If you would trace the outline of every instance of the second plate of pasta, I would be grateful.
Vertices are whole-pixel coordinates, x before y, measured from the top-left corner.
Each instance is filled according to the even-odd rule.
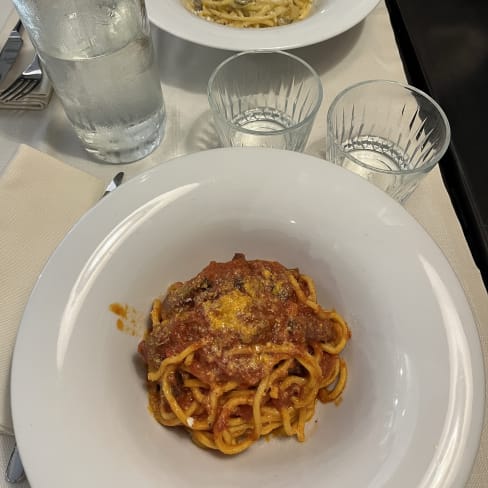
[[[146,0],[150,20],[158,27],[180,38],[205,46],[236,51],[258,49],[289,49],[314,44],[331,38],[351,28],[365,18],[377,4],[379,0],[285,0],[279,1],[271,0]]]

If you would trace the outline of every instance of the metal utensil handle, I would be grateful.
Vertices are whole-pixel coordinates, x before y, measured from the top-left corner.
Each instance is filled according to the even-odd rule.
[[[15,445],[10,457],[7,467],[6,471],[5,476],[6,481],[12,483],[19,483],[25,479],[25,473],[24,468],[22,463],[17,445]]]

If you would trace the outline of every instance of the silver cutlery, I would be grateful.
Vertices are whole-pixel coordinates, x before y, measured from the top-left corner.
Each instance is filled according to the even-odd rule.
[[[110,182],[106,188],[102,196],[102,198],[113,191],[114,190],[120,185],[124,176],[124,172],[118,172]]]
[[[25,473],[23,465],[17,445],[15,445],[10,456],[7,466],[5,474],[5,480],[10,483],[19,483],[25,479]],[[113,178],[106,187],[101,199],[107,195],[117,188],[122,182],[124,176],[124,172],[118,172]]]
[[[24,468],[22,463],[17,445],[15,445],[10,457],[8,463],[6,471],[5,476],[6,481],[12,483],[19,483],[25,479],[25,473]]]
[[[36,53],[31,63],[13,83],[6,89],[0,93],[0,101],[7,102],[20,99],[24,97],[37,87],[37,85],[41,82],[43,75],[42,69],[40,63],[40,59]]]
[[[0,82],[6,76],[15,62],[21,49],[23,42],[20,32],[22,25],[21,21],[19,20],[14,27],[9,35],[7,40],[0,53]]]

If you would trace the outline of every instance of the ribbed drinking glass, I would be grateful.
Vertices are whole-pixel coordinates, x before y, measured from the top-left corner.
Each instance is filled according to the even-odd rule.
[[[216,129],[224,146],[251,146],[270,147],[298,151],[302,151],[306,144],[318,109],[322,101],[323,91],[320,78],[312,67],[296,56],[280,51],[250,51],[237,54],[222,62],[211,75],[208,86],[208,100],[214,116]]]
[[[357,84],[346,89],[337,96],[330,106],[327,117],[327,159],[360,175],[379,187],[400,202],[404,202],[415,189],[422,178],[436,165],[447,150],[450,140],[450,127],[446,116],[442,109],[430,96],[415,88],[398,82],[383,80],[372,80]]]

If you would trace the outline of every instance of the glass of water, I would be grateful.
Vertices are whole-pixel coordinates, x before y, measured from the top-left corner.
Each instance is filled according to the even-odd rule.
[[[420,181],[439,161],[446,151],[450,142],[450,127],[446,116],[441,108],[431,97],[414,87],[397,82],[384,80],[370,80],[351,86],[340,93],[331,104],[327,117],[327,159],[362,176],[389,194],[400,202],[404,202],[415,189]]]
[[[248,51],[234,55],[221,63],[215,70],[209,79],[208,90],[209,103],[213,113],[217,131],[223,144],[227,146],[251,146],[270,147],[298,151],[302,151],[306,144],[317,112],[322,101],[323,91],[320,78],[312,67],[296,56],[280,51]]]
[[[140,159],[152,152],[159,144],[162,138],[165,115],[161,86],[150,33],[150,26],[143,0],[83,0],[54,2],[50,0],[13,0],[15,6],[69,119],[86,150],[100,160],[110,163],[125,163]]]

